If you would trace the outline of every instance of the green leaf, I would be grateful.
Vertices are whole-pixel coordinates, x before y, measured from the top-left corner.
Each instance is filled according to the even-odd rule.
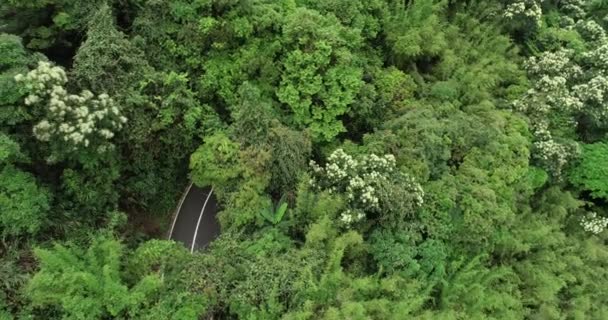
[[[71,16],[68,13],[64,12],[60,12],[55,16],[53,18],[53,22],[58,26],[61,28],[64,28],[74,21],[72,20]]]
[[[281,203],[279,207],[275,213],[274,219],[274,223],[276,224],[280,222],[282,219],[287,210],[288,206],[289,205],[285,202],[283,203]]]

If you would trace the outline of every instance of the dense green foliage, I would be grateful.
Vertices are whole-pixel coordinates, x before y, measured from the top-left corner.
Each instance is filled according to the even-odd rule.
[[[608,319],[608,3],[600,0],[474,0],[462,1],[444,0],[10,0],[0,3],[0,319],[561,319]],[[162,239],[171,227],[172,212],[189,180],[201,187],[212,185],[217,196],[222,234],[203,251],[192,254],[180,244]]]

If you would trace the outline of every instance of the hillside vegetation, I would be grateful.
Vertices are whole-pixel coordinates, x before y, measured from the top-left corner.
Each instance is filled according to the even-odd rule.
[[[608,319],[608,0],[5,0],[0,3],[0,319],[194,319],[328,319]],[[192,254],[180,244],[165,239],[175,209],[190,180],[201,187],[213,186],[218,200],[222,235],[205,250]]]

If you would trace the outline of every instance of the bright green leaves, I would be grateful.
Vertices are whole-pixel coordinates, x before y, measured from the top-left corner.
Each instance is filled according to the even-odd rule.
[[[194,183],[200,186],[213,186],[218,197],[224,201],[226,209],[220,217],[223,227],[228,228],[232,226],[240,227],[248,224],[262,221],[258,211],[268,203],[267,195],[263,195],[269,180],[269,175],[265,172],[269,161],[269,153],[263,150],[251,148],[242,150],[240,144],[233,141],[221,131],[206,138],[204,144],[197,149],[192,155],[190,161],[191,177]]]
[[[69,318],[76,319],[97,318],[109,315],[115,317],[130,303],[129,289],[121,283],[119,270],[122,253],[122,247],[116,240],[95,239],[88,250],[74,249],[58,245],[52,250],[37,249],[36,254],[40,260],[40,272],[32,278],[29,287],[30,296],[35,304],[58,303],[62,306]]]
[[[311,131],[316,138],[320,137],[328,142],[344,130],[344,126],[338,118],[350,110],[351,104],[355,101],[355,97],[363,83],[361,69],[348,66],[338,66],[328,70],[325,75],[324,80],[324,89],[319,92],[319,97],[323,103],[323,108],[313,107],[312,112],[312,118]]]
[[[3,133],[0,133],[0,165],[2,165],[16,162],[19,160],[23,160],[25,156],[21,152],[19,144],[18,144],[9,137]]]
[[[398,65],[424,56],[429,57],[437,56],[448,44],[443,31],[444,26],[439,17],[438,13],[443,5],[443,2],[426,0],[405,1],[390,1],[390,5],[384,23],[384,31],[388,45],[390,45],[392,58]]]
[[[287,211],[288,207],[288,203],[285,201],[285,197],[282,197],[279,202],[275,205],[269,205],[268,207],[263,209],[261,213],[264,218],[269,222],[274,225],[278,224],[280,222]]]
[[[295,114],[296,122],[303,124],[312,117],[310,108],[312,103],[312,96],[320,91],[323,84],[322,77],[318,73],[319,68],[325,66],[329,63],[329,56],[331,49],[324,43],[319,43],[319,51],[315,52],[311,54],[307,54],[299,50],[294,51],[287,56],[284,67],[286,71],[282,81],[282,85],[277,94],[281,101],[291,106]]]
[[[325,69],[328,65],[323,63],[323,59],[319,60],[312,56],[296,51],[287,58],[286,66],[286,74],[277,93],[280,101],[289,105],[294,113],[294,121],[300,126],[309,127],[315,140],[320,141],[330,141],[339,134],[346,131],[339,117],[348,112],[362,83],[361,79],[362,73],[360,69],[349,67],[340,67],[330,68],[324,75],[320,75],[320,70]],[[310,60],[320,62],[318,65]],[[313,101],[321,101],[316,103]]]
[[[364,12],[358,15],[348,3],[324,4],[307,7],[299,3],[263,1],[252,4],[210,1],[205,3],[187,4],[176,2],[165,8],[175,15],[162,30],[152,30],[141,17],[134,24],[159,37],[158,42],[166,44],[166,49],[157,57],[170,57],[185,60],[189,74],[199,79],[197,86],[206,102],[217,108],[232,108],[243,103],[240,87],[246,82],[258,88],[265,104],[267,101],[275,113],[288,110],[282,122],[291,124],[298,129],[309,128],[313,141],[325,143],[346,131],[341,119],[355,106],[363,83],[363,63],[366,58],[362,33],[365,25],[372,30],[365,30],[365,34],[374,34],[379,27],[378,18],[367,11],[379,10],[379,2],[369,7],[361,3],[356,4]],[[150,7],[150,13],[155,19],[162,14],[153,12],[163,9]],[[341,7],[346,7],[350,10],[344,13]],[[359,27],[348,27],[354,23]],[[159,50],[157,46],[148,50]]]
[[[239,144],[231,141],[225,134],[220,132],[206,138],[204,144],[191,156],[190,165],[192,179],[198,186],[220,185],[224,185],[229,181],[239,176],[242,172],[242,168],[239,157]]]
[[[1,33],[0,36],[0,51],[2,54],[0,57],[0,71],[4,71],[8,69],[15,68],[20,68],[24,66],[28,61],[26,52],[23,46],[19,37],[12,35]]]
[[[593,198],[599,198],[608,199],[608,144],[603,142],[597,142],[597,143],[585,145],[583,147],[580,163],[571,170],[569,177],[570,182],[582,190],[589,191]]]
[[[25,234],[36,234],[45,223],[47,213],[49,209],[49,193],[44,189],[39,187],[31,174],[21,171],[11,165],[7,165],[3,167],[0,167],[0,236],[15,236]]]
[[[362,69],[357,67],[357,59],[347,48],[357,48],[360,40],[358,35],[352,31],[347,31],[334,19],[321,15],[315,11],[303,9],[298,9],[287,18],[288,23],[284,26],[283,34],[288,43],[293,43],[295,47],[292,51],[287,53],[283,63],[285,69],[277,93],[279,100],[289,106],[294,114],[294,121],[298,126],[310,127],[314,139],[318,141],[330,141],[345,129],[339,117],[346,114],[363,84],[362,77],[363,73]]]
[[[32,278],[27,289],[28,294],[34,305],[39,307],[59,306],[64,319],[86,319],[119,318],[154,319],[154,316],[175,314],[175,319],[195,319],[202,311],[202,304],[187,293],[174,293],[166,288],[175,282],[175,270],[163,267],[170,264],[165,257],[183,257],[179,260],[184,262],[184,249],[174,244],[165,246],[157,241],[144,246],[131,258],[126,255],[124,246],[117,240],[107,235],[95,236],[87,249],[72,245],[66,246],[57,244],[51,249],[36,248],[35,252],[40,264],[39,270]],[[131,285],[124,279],[123,266],[131,264],[138,267],[129,269],[138,273],[132,274]],[[165,254],[152,263],[148,260],[161,252]],[[168,272],[167,279],[163,280],[163,276],[155,268]]]
[[[60,28],[64,29],[69,27],[69,25],[74,23],[74,21],[71,16],[67,13],[65,12],[58,12],[53,18],[53,22]]]
[[[204,17],[199,20],[199,25],[198,27],[200,31],[204,34],[208,34],[218,23],[218,22],[215,18],[211,17]]]
[[[37,233],[46,223],[46,217],[50,207],[50,195],[46,189],[38,186],[36,179],[30,173],[22,171],[15,167],[14,163],[26,161],[27,159],[21,151],[19,145],[4,134],[0,132],[0,237],[26,235],[24,234],[32,235]]]
[[[61,305],[69,319],[76,319],[97,318],[107,315],[118,315],[117,310],[124,308],[127,300],[128,288],[121,284],[118,275],[118,271],[120,263],[121,247],[116,241],[99,239],[91,247],[88,252],[80,249],[75,250],[59,245],[52,250],[37,249],[36,253],[40,261],[40,271],[32,279],[29,285],[29,295],[35,305],[56,304]]]
[[[254,224],[258,226],[262,225],[263,220],[259,213],[260,209],[265,207],[268,203],[269,197],[266,192],[270,179],[268,168],[270,164],[271,155],[267,150],[254,148],[248,148],[240,151],[237,167],[231,163],[232,167],[227,170],[228,174],[240,172],[238,178],[218,186],[217,193],[218,197],[225,200],[225,210],[220,215],[220,221],[223,227],[233,227],[239,229]]]

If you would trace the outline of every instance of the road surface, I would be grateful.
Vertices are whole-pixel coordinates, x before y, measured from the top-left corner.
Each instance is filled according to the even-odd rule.
[[[187,190],[185,196],[180,202],[177,213],[174,219],[170,233],[169,238],[176,241],[181,242],[192,252],[205,247],[220,234],[220,227],[216,217],[217,211],[217,202],[211,187],[201,188],[191,184]]]

